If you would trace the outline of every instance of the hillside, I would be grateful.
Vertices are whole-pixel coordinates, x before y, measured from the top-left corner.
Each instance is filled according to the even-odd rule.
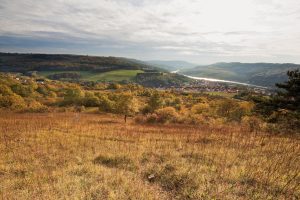
[[[204,66],[198,66],[190,69],[186,69],[181,71],[182,74],[190,75],[200,77],[212,78],[243,82],[262,86],[273,87],[275,86],[275,83],[287,81],[286,71],[290,70],[300,68],[300,65],[287,63],[285,64],[263,63],[241,63],[235,62],[233,63],[218,63],[210,65]]]
[[[0,53],[0,71],[12,71],[16,72],[39,71],[67,71],[65,70],[74,71],[83,71],[104,72],[116,70],[132,70],[155,71],[163,71],[163,70],[145,63],[130,59],[118,57],[107,57],[89,56],[75,55],[53,54],[20,54],[4,53]]]
[[[142,200],[199,199],[207,200],[214,199],[254,199],[268,199],[296,199],[300,196],[299,187],[299,155],[299,139],[260,134],[256,135],[236,126],[218,127],[175,125],[154,125],[142,126],[131,121],[126,125],[119,116],[77,113],[25,114],[0,113],[0,129],[3,134],[0,144],[0,156],[4,159],[0,169],[1,175],[2,199],[138,199]]]
[[[298,111],[282,109],[271,98],[248,93],[241,94],[239,99],[223,96],[201,93],[151,89],[132,84],[120,84],[97,83],[88,85],[54,80],[48,80],[11,73],[0,73],[0,155],[1,159],[0,172],[0,196],[4,199],[151,199],[163,200],[178,199],[188,200],[233,199],[296,199],[300,196],[299,186],[300,116]],[[161,72],[159,76],[180,75]],[[142,80],[146,72],[138,75]],[[259,102],[267,102],[265,106]]]
[[[162,87],[173,86],[188,81],[188,78],[180,75],[171,75],[165,70],[138,60],[118,57],[103,57],[74,55],[52,54],[24,54],[0,53],[0,71],[5,72],[18,72],[27,75],[31,75],[44,77],[55,80],[76,81],[91,81],[98,82],[96,81],[115,82],[137,82],[142,85],[150,87],[154,87],[158,86]],[[145,72],[142,79],[136,76]],[[164,77],[160,75],[164,73]]]

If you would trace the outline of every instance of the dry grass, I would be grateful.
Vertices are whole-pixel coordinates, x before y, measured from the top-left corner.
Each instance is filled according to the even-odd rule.
[[[293,137],[272,136],[261,133],[250,133],[238,126],[217,127],[177,125],[139,125],[132,122],[124,124],[121,116],[67,113],[37,114],[24,114],[0,113],[0,198],[5,199],[300,199],[300,184],[300,145],[299,138]]]

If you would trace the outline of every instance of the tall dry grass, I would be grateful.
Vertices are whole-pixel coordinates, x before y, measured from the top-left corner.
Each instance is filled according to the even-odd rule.
[[[300,199],[300,143],[298,137],[268,135],[261,132],[249,132],[246,127],[237,126],[177,125],[139,125],[132,122],[125,124],[121,116],[69,113],[29,114],[0,113],[0,198],[5,199]]]

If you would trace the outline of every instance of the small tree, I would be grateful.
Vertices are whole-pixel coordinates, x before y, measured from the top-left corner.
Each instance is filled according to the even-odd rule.
[[[138,104],[136,99],[132,94],[128,93],[124,94],[119,95],[116,104],[116,112],[122,114],[124,114],[124,118],[125,124],[127,120],[127,116],[133,115],[138,112]]]
[[[64,99],[63,104],[66,105],[80,105],[83,97],[83,93],[81,89],[79,88],[67,88],[65,91],[64,95]]]
[[[151,112],[153,112],[158,109],[162,107],[163,105],[163,101],[159,94],[160,93],[154,93],[150,98],[148,102],[148,110]]]
[[[277,93],[278,94],[271,97],[266,98],[260,97],[256,97],[252,99],[256,103],[255,108],[256,111],[264,116],[267,121],[271,123],[276,123],[281,129],[285,128],[292,131],[299,130],[300,126],[300,73],[299,69],[297,70],[287,72],[288,77],[288,81],[284,83],[279,83],[275,85],[280,89]]]

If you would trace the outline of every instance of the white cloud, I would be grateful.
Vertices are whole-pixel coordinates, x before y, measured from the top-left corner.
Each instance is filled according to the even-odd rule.
[[[118,51],[109,51],[113,55],[130,56],[145,59],[171,59],[176,58],[189,59],[195,62],[212,62],[226,60],[252,62],[258,61],[277,62],[300,62],[300,0],[225,0],[103,0],[45,0],[41,1],[33,0],[1,0],[0,11],[0,35],[5,36],[38,38],[39,40],[48,39],[91,45],[91,48],[85,47],[85,51],[102,54],[106,49],[118,49]],[[19,46],[6,44],[5,48],[0,46],[0,50],[15,49]],[[42,46],[45,51],[47,46]],[[78,53],[78,48],[73,51]],[[28,51],[33,50],[28,47]],[[97,48],[101,48],[97,53]]]

